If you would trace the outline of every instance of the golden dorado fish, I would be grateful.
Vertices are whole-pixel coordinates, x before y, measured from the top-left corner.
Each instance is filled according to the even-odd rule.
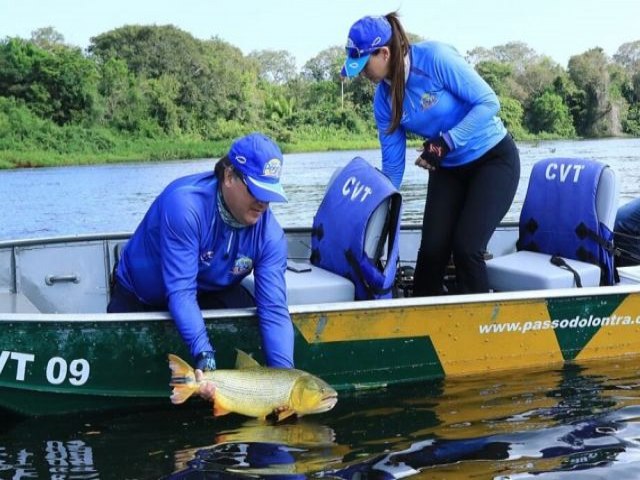
[[[278,421],[295,414],[299,416],[325,412],[333,408],[337,401],[337,392],[321,379],[301,370],[263,367],[247,354],[239,350],[235,369],[220,369],[204,373],[202,381],[196,381],[193,368],[178,356],[169,354],[169,364],[172,374],[170,385],[173,389],[170,399],[175,404],[180,404],[186,401],[193,393],[198,391],[202,382],[213,382],[215,389],[213,401],[213,415],[219,416],[234,412],[244,415],[264,419],[275,410]]]

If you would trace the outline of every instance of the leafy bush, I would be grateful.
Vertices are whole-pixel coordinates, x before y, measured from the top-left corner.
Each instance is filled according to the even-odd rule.
[[[556,135],[563,138],[571,137],[575,137],[576,133],[569,110],[567,106],[559,95],[550,91],[546,91],[541,95],[535,98],[532,103],[528,116],[528,124],[532,133],[541,133],[545,132],[552,135]]]
[[[623,124],[623,131],[628,134],[635,136],[640,136],[640,103],[635,103],[629,108],[627,117]]]

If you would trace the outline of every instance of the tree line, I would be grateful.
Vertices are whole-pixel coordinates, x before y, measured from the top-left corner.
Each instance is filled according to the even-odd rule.
[[[158,159],[221,155],[232,139],[253,130],[261,130],[276,139],[288,151],[377,147],[372,110],[373,84],[361,77],[344,83],[339,74],[344,57],[343,46],[332,46],[318,53],[298,71],[294,57],[288,51],[256,50],[244,55],[240,49],[217,37],[201,40],[173,26],[128,25],[94,36],[86,50],[65,43],[63,37],[50,26],[34,31],[29,39],[8,37],[0,42],[0,167],[103,161]],[[640,40],[621,45],[612,59],[599,47],[571,57],[567,69],[518,41],[488,49],[479,47],[467,53],[466,58],[499,95],[502,107],[500,115],[517,139],[598,137],[640,134]],[[410,34],[411,41],[423,40],[417,35]]]

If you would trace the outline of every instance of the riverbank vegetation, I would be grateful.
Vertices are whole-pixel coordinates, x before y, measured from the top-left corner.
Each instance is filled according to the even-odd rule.
[[[275,138],[286,152],[378,148],[371,106],[374,88],[367,80],[358,78],[343,83],[338,73],[345,54],[342,46],[332,46],[320,52],[298,71],[295,59],[286,51],[257,50],[244,55],[238,48],[216,37],[203,41],[173,26],[133,26],[126,26],[97,35],[86,50],[65,43],[63,37],[49,26],[35,31],[29,39],[9,38],[0,41],[0,168],[192,158],[217,158],[225,153],[232,139],[257,129]],[[565,68],[519,42],[467,52],[467,58],[501,98],[501,117],[518,140],[622,136],[640,136],[640,40],[622,44],[611,59],[599,47],[572,56]]]

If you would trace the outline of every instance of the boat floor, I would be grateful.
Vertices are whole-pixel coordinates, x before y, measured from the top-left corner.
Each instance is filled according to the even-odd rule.
[[[37,307],[24,295],[20,293],[4,292],[0,292],[0,312],[7,313],[41,313]]]

